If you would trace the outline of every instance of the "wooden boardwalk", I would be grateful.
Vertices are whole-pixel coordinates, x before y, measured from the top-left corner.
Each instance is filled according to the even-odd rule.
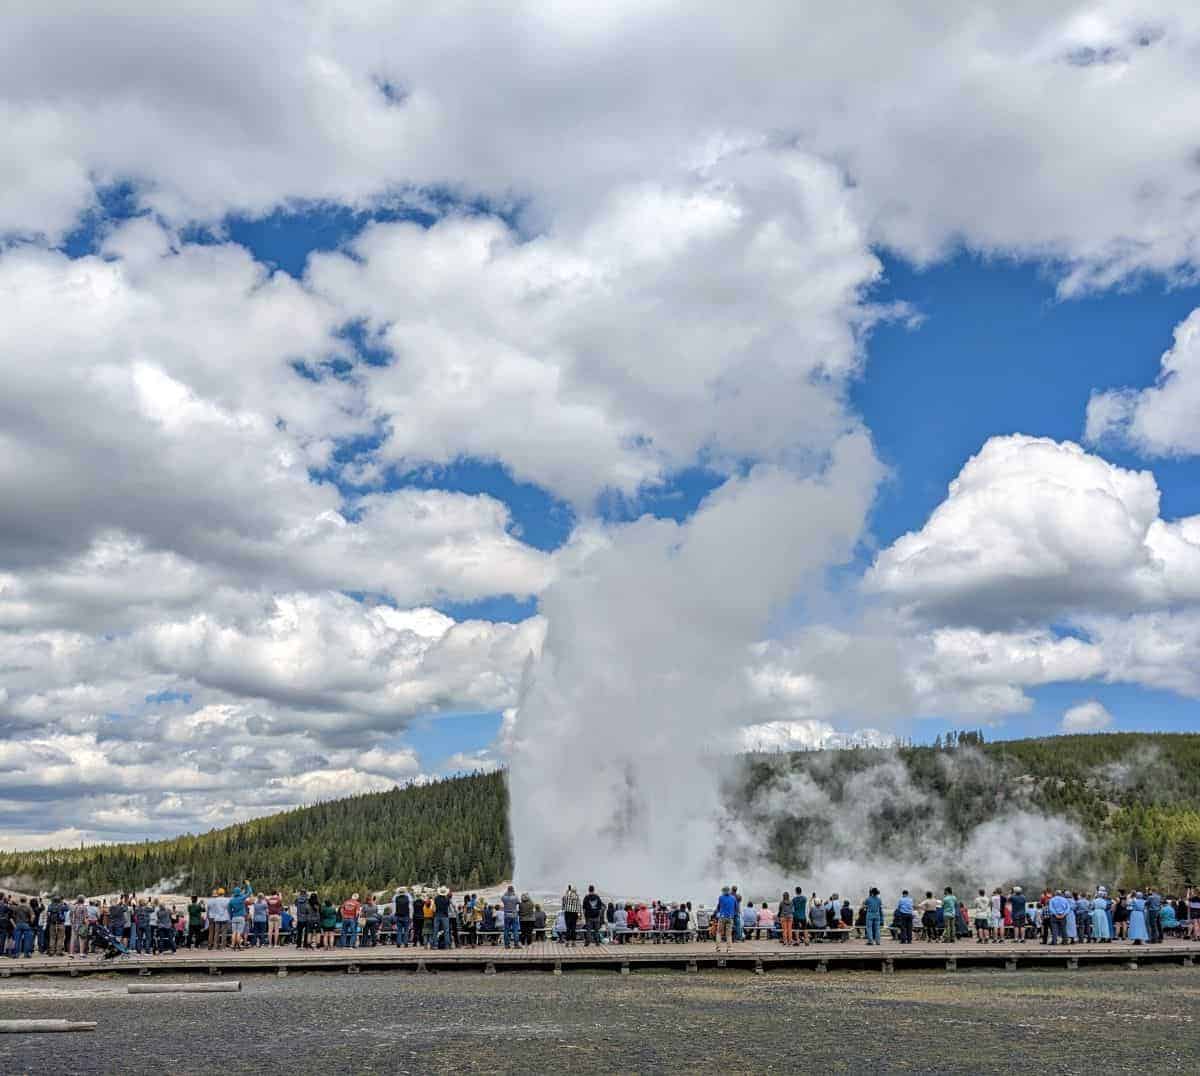
[[[860,941],[818,943],[808,947],[786,948],[777,942],[749,941],[733,945],[731,952],[718,951],[713,942],[585,946],[570,947],[554,942],[538,942],[520,951],[491,946],[444,951],[386,946],[362,949],[298,950],[292,946],[216,952],[182,950],[177,954],[126,956],[113,959],[52,957],[0,959],[0,978],[35,975],[57,975],[189,973],[217,975],[250,972],[274,973],[280,976],[307,971],[354,973],[468,971],[490,974],[528,969],[554,972],[587,969],[626,973],[642,968],[671,968],[688,971],[728,967],[760,973],[783,968],[822,972],[843,969],[889,972],[908,969],[957,970],[971,968],[1006,970],[1038,968],[1071,968],[1103,964],[1136,968],[1165,963],[1200,967],[1200,943],[1173,939],[1157,945],[1118,943],[1049,947],[1033,943],[978,944],[973,942],[866,945]]]

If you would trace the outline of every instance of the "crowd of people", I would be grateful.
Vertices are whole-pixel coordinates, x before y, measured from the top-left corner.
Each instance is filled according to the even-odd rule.
[[[887,910],[877,887],[855,905],[835,893],[823,898],[798,887],[784,892],[778,902],[744,899],[737,886],[724,887],[712,907],[687,901],[606,902],[591,884],[583,894],[568,885],[550,919],[544,905],[510,885],[495,902],[477,894],[454,895],[447,887],[400,887],[389,896],[353,893],[339,902],[304,888],[286,897],[279,889],[257,893],[248,880],[228,890],[216,887],[208,897],[193,895],[186,905],[125,893],[111,900],[0,896],[0,955],[15,958],[42,955],[80,957],[111,943],[138,954],[174,953],[180,949],[233,950],[290,945],[303,949],[361,948],[389,945],[447,949],[491,944],[520,949],[544,939],[585,946],[643,941],[662,944],[705,938],[726,949],[743,940],[776,940],[786,947],[863,937],[868,945],[881,945],[885,932],[895,943],[977,941],[1059,945],[1127,940],[1135,944],[1156,944],[1172,933],[1200,941],[1200,888],[1191,888],[1174,899],[1155,890],[1111,892],[1103,885],[1090,892],[1046,889],[1029,898],[1019,885],[962,898],[948,885],[939,896],[926,889],[922,897],[903,890]]]

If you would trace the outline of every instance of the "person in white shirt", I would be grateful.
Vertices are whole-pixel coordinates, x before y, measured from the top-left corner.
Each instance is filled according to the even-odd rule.
[[[207,915],[209,927],[208,948],[212,950],[221,948],[228,943],[231,920],[229,909],[229,900],[223,889],[219,888],[213,891],[213,895],[207,899]]]

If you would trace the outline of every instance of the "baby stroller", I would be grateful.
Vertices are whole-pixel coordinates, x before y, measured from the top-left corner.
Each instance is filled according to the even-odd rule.
[[[98,923],[92,923],[89,929],[89,938],[93,946],[99,945],[104,947],[102,958],[106,960],[129,954],[129,950],[116,935],[111,932],[106,926]]]

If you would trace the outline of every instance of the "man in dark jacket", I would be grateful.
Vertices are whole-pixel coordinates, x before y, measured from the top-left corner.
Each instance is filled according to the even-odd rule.
[[[602,898],[596,893],[594,885],[589,885],[587,893],[582,901],[582,907],[585,923],[585,947],[591,946],[593,940],[598,947],[601,943],[600,934],[601,924],[605,908]]]
[[[408,948],[411,928],[412,904],[409,894],[403,890],[397,890],[394,899],[394,911],[396,923],[396,945]]]
[[[17,903],[11,905],[11,916],[13,927],[13,951],[11,955],[14,959],[20,957],[31,958],[33,950],[34,926],[34,919],[32,910],[26,898],[21,897]]]

